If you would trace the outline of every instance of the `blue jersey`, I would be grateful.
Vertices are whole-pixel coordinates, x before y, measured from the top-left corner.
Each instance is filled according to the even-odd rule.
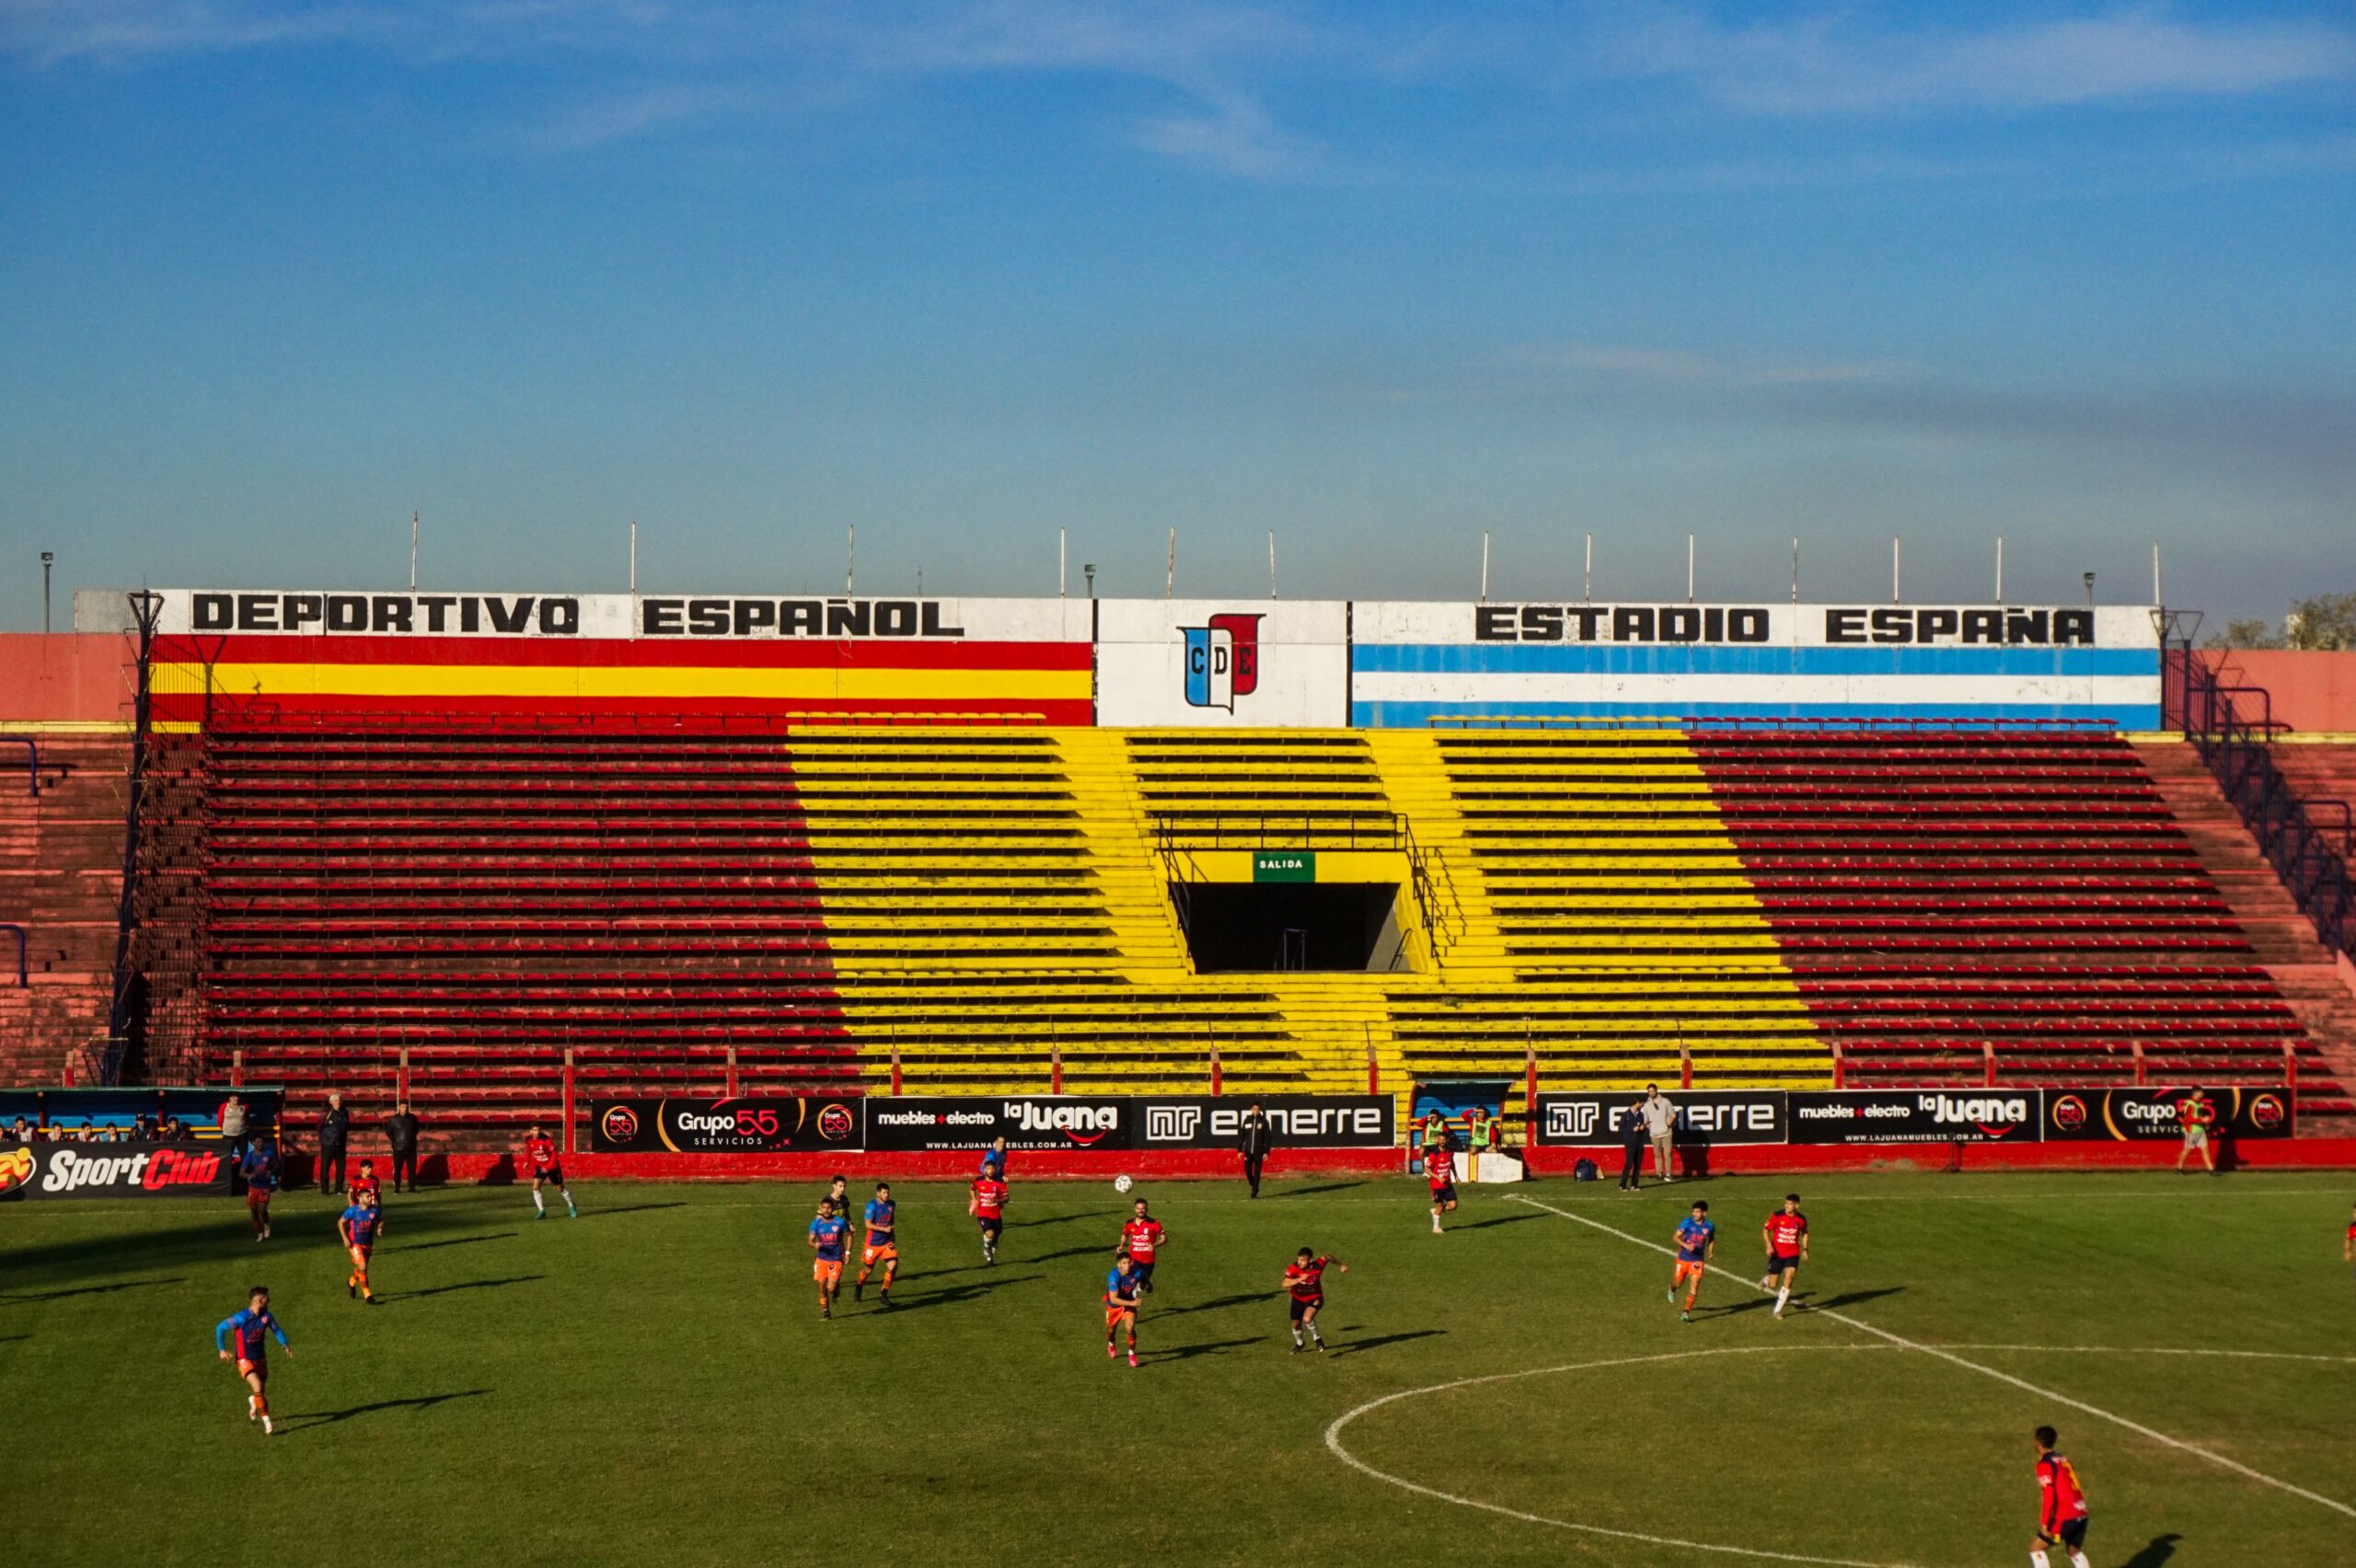
[[[274,1147],[266,1144],[251,1146],[239,1163],[239,1172],[250,1189],[273,1192],[278,1186],[277,1157]]]
[[[353,1205],[343,1210],[341,1219],[349,1227],[352,1245],[365,1248],[373,1245],[381,1218],[381,1211],[372,1206]]]
[[[865,1205],[864,1218],[868,1234],[867,1246],[880,1246],[894,1241],[895,1235],[895,1203],[884,1200],[872,1200]]]
[[[1714,1221],[1689,1216],[1679,1224],[1676,1233],[1680,1260],[1689,1262],[1701,1262],[1705,1260],[1708,1249],[1715,1239],[1715,1226]]]
[[[1117,1264],[1108,1274],[1105,1289],[1107,1305],[1136,1306],[1140,1277],[1138,1274]]]
[[[259,1363],[265,1358],[267,1337],[274,1337],[282,1346],[287,1343],[286,1336],[274,1316],[267,1309],[258,1313],[247,1309],[242,1309],[216,1325],[216,1349],[232,1349],[239,1359]],[[234,1348],[227,1343],[233,1333],[236,1341]]]
[[[817,1240],[816,1255],[821,1261],[841,1262],[844,1258],[849,1222],[838,1216],[814,1218],[809,1228],[809,1235]]]

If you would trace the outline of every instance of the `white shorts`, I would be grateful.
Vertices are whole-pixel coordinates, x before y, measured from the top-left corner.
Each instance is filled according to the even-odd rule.
[[[2184,1127],[2183,1134],[2185,1144],[2189,1148],[2204,1148],[2209,1141],[2209,1133],[2205,1125],[2196,1124]]]

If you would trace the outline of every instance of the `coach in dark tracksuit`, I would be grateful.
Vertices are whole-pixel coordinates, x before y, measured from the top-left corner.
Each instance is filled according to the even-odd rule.
[[[346,1182],[346,1158],[350,1128],[350,1114],[343,1107],[341,1093],[329,1093],[328,1109],[320,1122],[318,1135],[318,1173],[320,1193],[327,1193],[343,1192]]]
[[[1636,1101],[1623,1113],[1623,1163],[1619,1183],[1622,1191],[1639,1191],[1642,1163],[1646,1142],[1646,1131],[1642,1113],[1642,1101]]]
[[[1261,1105],[1254,1101],[1240,1121],[1239,1144],[1251,1196],[1255,1199],[1259,1194],[1263,1166],[1273,1142],[1272,1127]]]
[[[405,1182],[409,1190],[414,1191],[417,1183],[417,1164],[420,1121],[405,1100],[398,1102],[395,1114],[386,1119],[384,1125],[392,1158],[394,1191],[402,1192]]]

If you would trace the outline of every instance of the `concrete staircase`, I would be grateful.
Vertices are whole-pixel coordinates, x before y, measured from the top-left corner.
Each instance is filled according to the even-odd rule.
[[[2321,943],[2192,744],[2181,740],[2136,744],[2155,784],[2244,930],[2255,952],[2341,1083],[2356,1085],[2356,970]],[[2356,1117],[2326,1112],[2319,1101],[2307,1119],[2329,1118],[2335,1134],[2356,1126]],[[2316,748],[2282,747],[2279,752],[2296,752]]]
[[[22,747],[13,743],[0,755],[0,920],[27,927],[29,986],[16,986],[14,942],[0,939],[0,1084],[17,1086],[62,1082],[76,1050],[105,1033],[110,1008],[121,860],[129,745],[127,734],[75,732],[34,734],[42,793],[34,798],[22,765]]]

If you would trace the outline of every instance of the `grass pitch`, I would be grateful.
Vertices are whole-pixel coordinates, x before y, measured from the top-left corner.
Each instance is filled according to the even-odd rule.
[[[1126,1205],[1105,1184],[1019,1183],[999,1264],[982,1268],[961,1188],[901,1185],[901,1306],[850,1305],[817,1321],[803,1238],[814,1188],[583,1184],[583,1218],[537,1221],[522,1191],[470,1188],[390,1198],[375,1310],[347,1301],[329,1201],[298,1190],[280,1200],[276,1240],[256,1246],[231,1204],[27,1203],[0,1207],[0,1400],[11,1435],[0,1527],[20,1561],[782,1563],[872,1560],[1036,1562],[1743,1562],[1700,1547],[1872,1564],[2020,1563],[2035,1516],[2029,1429],[2055,1424],[2093,1499],[2092,1560],[2105,1568],[2356,1563],[2356,1284],[2339,1254],[2354,1181],[2315,1175],[1834,1176],[1802,1182],[1816,1251],[1800,1286],[1818,1310],[1773,1321],[1755,1294],[1759,1223],[1789,1182],[1728,1178],[1632,1195],[1559,1182],[1472,1192],[1445,1237],[1431,1236],[1418,1182],[1322,1180],[1273,1185],[1257,1204],[1225,1183],[1143,1186],[1171,1234],[1134,1372],[1103,1357],[1098,1292]],[[277,1437],[252,1429],[211,1328],[267,1282],[296,1354],[273,1359]],[[1658,1243],[1693,1196],[1708,1198],[1724,1239],[1695,1324],[1679,1323]],[[1353,1265],[1329,1280],[1328,1355],[1292,1356],[1278,1276],[1303,1242]]]

